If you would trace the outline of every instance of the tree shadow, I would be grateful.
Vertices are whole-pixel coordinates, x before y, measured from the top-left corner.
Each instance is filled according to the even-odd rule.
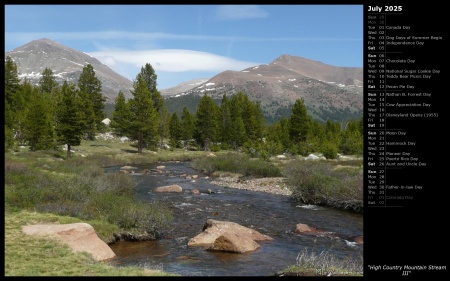
[[[137,150],[125,149],[121,149],[121,151],[128,153],[138,153],[138,151]]]

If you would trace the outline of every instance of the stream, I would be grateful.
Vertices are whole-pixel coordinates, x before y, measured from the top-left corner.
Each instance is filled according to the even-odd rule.
[[[117,257],[110,262],[115,266],[140,266],[152,269],[157,269],[185,276],[272,276],[277,272],[296,264],[296,258],[304,249],[319,254],[324,251],[342,258],[353,258],[361,260],[363,255],[363,245],[352,242],[354,237],[363,235],[363,215],[346,211],[292,202],[289,196],[242,190],[210,184],[211,179],[191,167],[189,162],[162,162],[157,164],[135,165],[135,173],[130,175],[138,181],[135,191],[136,197],[140,200],[164,202],[173,212],[174,219],[169,229],[163,231],[164,237],[155,241],[135,242],[120,241],[110,245]],[[261,247],[253,252],[242,254],[208,251],[203,248],[187,246],[187,241],[202,232],[205,222],[209,219],[234,222],[272,237],[273,241],[258,241]],[[295,226],[300,223],[325,231],[326,235],[298,234],[294,232]],[[157,193],[152,191],[155,187],[176,184],[183,188],[183,193]],[[141,174],[145,169],[152,170],[158,166],[165,166],[162,173]],[[121,167],[108,167],[105,172],[119,172]],[[196,195],[191,193],[191,189],[198,189],[202,194]],[[198,178],[187,178],[183,175],[198,175]]]

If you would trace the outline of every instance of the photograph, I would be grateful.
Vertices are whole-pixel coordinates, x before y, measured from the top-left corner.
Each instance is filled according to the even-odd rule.
[[[4,4],[4,95],[5,231],[4,276],[279,277],[397,277],[428,273],[445,274],[446,263],[436,258],[414,260],[403,237],[415,229],[408,214],[419,214],[418,205],[426,206],[432,188],[424,175],[438,176],[433,156],[424,155],[433,144],[421,137],[441,121],[436,91],[445,71],[441,60],[422,60],[423,50],[437,49],[444,41],[441,31],[430,32],[409,21],[414,14],[410,6],[343,3],[256,4]],[[386,234],[398,236],[388,240]],[[427,247],[419,244],[418,251]]]

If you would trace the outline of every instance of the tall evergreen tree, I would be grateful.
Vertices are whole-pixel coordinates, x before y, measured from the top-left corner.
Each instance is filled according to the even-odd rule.
[[[181,140],[181,125],[180,121],[176,112],[174,112],[171,117],[170,120],[169,127],[170,131],[171,145],[173,146],[177,146],[178,141]]]
[[[140,72],[139,75],[141,75],[145,82],[145,84],[151,94],[153,104],[157,112],[161,112],[165,106],[164,101],[160,93],[157,89],[157,76],[151,64],[147,63],[142,67]]]
[[[194,134],[195,126],[194,116],[191,114],[186,106],[184,106],[182,110],[181,118],[180,123],[181,127],[180,132],[180,138],[183,140],[184,144],[184,149],[187,149],[188,144],[191,139],[192,139]]]
[[[304,155],[309,154],[311,149],[307,143],[307,139],[310,132],[311,120],[307,112],[307,109],[303,98],[296,100],[293,106],[292,110],[292,114],[289,118],[289,132],[291,144],[291,148],[294,153],[298,153]]]
[[[26,124],[27,138],[31,151],[53,149],[55,146],[55,139],[53,110],[50,93],[46,92],[41,93],[37,87],[33,87],[29,101],[30,105],[27,107],[26,114]]]
[[[18,76],[17,65],[12,59],[11,57],[7,56],[5,60],[5,77],[4,75],[5,83],[4,91],[5,97],[5,103],[8,103],[11,108],[13,111],[16,109],[15,98],[16,94],[19,90],[20,86],[20,80]]]
[[[146,86],[150,92],[153,103],[154,108],[156,109],[157,115],[158,130],[160,143],[160,147],[162,147],[165,139],[168,135],[169,131],[169,123],[170,115],[167,110],[165,106],[164,100],[161,95],[157,88],[157,76],[151,64],[147,63],[141,68],[139,75],[143,77]]]
[[[48,94],[48,98],[47,100],[49,104],[49,108],[53,119],[53,124],[57,123],[56,122],[55,117],[56,101],[60,87],[56,80],[55,76],[50,68],[45,68],[39,81],[39,88],[40,92],[44,94]]]
[[[165,108],[165,103],[163,98],[160,92],[156,90],[156,91],[151,92],[152,96],[152,100],[154,104],[154,106],[157,111],[157,112],[162,113]]]
[[[138,140],[138,153],[141,153],[144,146],[144,141],[151,141],[155,140],[158,132],[157,113],[154,107],[150,92],[142,75],[138,74],[135,81],[133,83],[133,91],[132,89],[133,98],[128,101],[130,116],[127,132],[129,132],[131,137]]]
[[[342,140],[340,145],[340,149],[344,154],[357,155],[362,155],[363,151],[363,141],[364,137],[361,128],[361,120],[350,120],[343,134]]]
[[[312,151],[318,151],[322,150],[322,146],[326,141],[327,140],[326,135],[325,126],[317,120],[311,120],[310,132],[307,138],[307,141]],[[333,145],[333,142],[329,143]],[[327,147],[331,146],[327,144]]]
[[[221,101],[220,110],[220,118],[219,122],[220,126],[220,140],[225,143],[230,144],[231,144],[231,134],[230,130],[232,122],[231,115],[230,103],[230,99],[224,94]]]
[[[293,106],[292,110],[292,114],[289,119],[289,132],[291,141],[296,142],[305,142],[307,138],[310,127],[310,122],[311,122],[310,118],[307,113],[307,109],[304,102],[303,98],[296,100]]]
[[[253,102],[249,100],[249,103],[247,104],[248,110],[251,116],[249,121],[252,131],[251,135],[251,139],[256,140],[258,140],[262,138],[263,134],[265,121],[261,107],[259,103]]]
[[[158,124],[158,129],[160,144],[160,149],[164,146],[165,139],[170,136],[170,130],[169,125],[170,119],[170,115],[165,106],[164,106],[160,109],[159,113],[155,108],[157,115],[157,121],[156,121],[159,125]]]
[[[231,125],[229,129],[230,133],[231,144],[235,149],[241,146],[248,140],[248,136],[246,130],[246,128],[243,117],[243,93],[238,93],[231,98],[230,105]]]
[[[126,134],[127,129],[130,117],[130,113],[128,107],[125,97],[122,91],[120,90],[115,100],[115,107],[111,121],[111,126],[114,130],[115,134],[119,135],[120,136],[125,136]]]
[[[194,136],[199,144],[206,150],[209,150],[211,143],[217,140],[219,126],[218,121],[219,110],[220,110],[218,106],[211,97],[205,94],[200,100],[196,111],[195,136]]]
[[[238,101],[239,105],[241,109],[241,116],[243,121],[245,125],[246,134],[247,138],[251,140],[255,140],[261,137],[262,133],[262,115],[260,117],[259,114],[262,114],[262,111],[254,102],[250,101],[247,95],[243,92],[239,92],[234,96]]]
[[[16,109],[15,98],[20,89],[20,80],[18,76],[17,66],[11,57],[7,56],[5,60],[5,70],[4,75],[5,82],[4,91],[5,111],[4,115],[5,125],[5,147],[12,147],[14,143],[14,139],[15,123],[14,121]]]
[[[52,70],[49,68],[45,68],[43,72],[42,71],[42,76],[39,81],[39,90],[43,93],[52,93],[55,88],[58,87],[58,84]]]
[[[157,76],[151,64],[147,63],[146,62],[145,66],[141,67],[141,71],[140,71],[139,75],[141,75],[144,80],[146,86],[150,93],[158,92],[157,91]],[[160,108],[158,107],[159,106],[154,104],[155,108]]]
[[[19,89],[15,95],[14,100],[13,125],[15,136],[15,140],[21,145],[26,145],[27,137],[26,123],[27,121],[26,115],[26,111],[29,106],[34,106],[29,102],[33,91],[34,87],[26,78],[23,83],[20,85]]]
[[[4,132],[5,148],[10,148],[14,145],[14,141],[13,122],[13,116],[11,108],[9,103],[5,102],[5,119]]]
[[[233,118],[232,127],[231,125],[232,140],[232,144],[235,149],[236,149],[244,144],[248,139],[248,135],[246,134],[246,130],[244,122],[241,116],[238,115],[236,118]]]
[[[94,69],[92,65],[88,64],[82,68],[83,69],[78,81],[78,86],[83,103],[82,107],[84,111],[85,132],[86,132],[88,139],[92,140],[95,139],[95,135],[103,126],[102,120],[107,116],[104,112],[105,98],[102,94],[102,85],[100,80],[96,77]]]
[[[65,81],[61,88],[61,95],[58,99],[58,103],[56,113],[56,133],[60,144],[67,144],[67,158],[71,158],[71,147],[80,145],[84,130],[83,113],[81,110],[82,102],[78,91],[73,83]]]
[[[325,129],[326,139],[335,143],[338,144],[340,140],[341,136],[341,130],[340,125],[338,122],[334,122],[328,119],[325,125]]]
[[[269,155],[273,155],[282,153],[283,151],[283,146],[281,142],[281,135],[279,131],[279,124],[277,123],[272,123],[264,127],[264,130],[265,142],[263,142],[263,147],[268,151]]]
[[[288,150],[290,148],[291,144],[291,142],[289,134],[289,119],[283,116],[278,122],[277,130],[279,133],[279,137],[284,150]]]

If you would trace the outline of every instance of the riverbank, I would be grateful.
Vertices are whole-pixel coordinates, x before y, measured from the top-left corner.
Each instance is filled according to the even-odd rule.
[[[264,192],[279,195],[289,196],[292,195],[292,191],[288,189],[285,183],[285,178],[283,177],[254,178],[243,179],[238,175],[221,175],[215,178],[211,181],[211,185],[212,184],[225,187],[238,189],[259,192]]]
[[[209,157],[209,152],[199,151],[192,152],[180,151],[145,151],[141,154],[129,153],[134,149],[127,144],[98,141],[83,141],[82,145],[78,146],[71,159],[64,159],[65,151],[44,151],[32,152],[25,148],[5,153],[5,213],[10,214],[23,210],[33,210],[33,222],[26,222],[22,225],[34,223],[38,214],[49,214],[53,212],[92,224],[100,238],[106,242],[113,238],[113,233],[132,231],[139,234],[141,230],[124,224],[133,218],[130,213],[142,216],[141,222],[147,218],[154,219],[159,223],[166,222],[162,207],[175,203],[158,201],[154,208],[142,207],[144,203],[128,200],[125,194],[133,195],[134,186],[132,178],[122,173],[104,174],[104,167],[156,163],[167,161],[193,161],[197,159],[231,159],[236,161],[225,167],[242,167],[242,170],[230,172],[226,169],[215,172],[207,173],[213,184],[226,188],[242,189],[261,193],[247,196],[235,195],[235,191],[215,196],[188,196],[179,204],[175,204],[177,213],[188,214],[187,222],[195,219],[201,226],[187,225],[184,229],[192,228],[195,233],[201,230],[202,223],[211,215],[233,221],[245,223],[245,219],[254,214],[258,214],[257,218],[251,221],[256,225],[261,225],[260,229],[271,232],[276,237],[289,234],[290,228],[280,232],[280,226],[274,226],[274,222],[279,218],[291,215],[299,209],[287,204],[281,204],[286,198],[274,197],[267,201],[264,193],[290,195],[290,191],[277,171],[271,164],[254,159],[246,159],[245,155],[234,154],[232,158],[226,150],[215,153],[216,157]],[[83,262],[73,262],[66,254],[50,261],[46,256],[46,263],[42,265],[43,256],[48,255],[47,247],[37,247],[32,259],[28,254],[31,243],[17,243],[17,234],[7,231],[5,235],[8,242],[8,250],[5,254],[7,275],[15,276],[30,275],[65,275],[69,276],[90,275],[128,275],[153,274],[146,272],[133,273],[117,268],[116,272],[106,268],[108,272],[84,267]],[[298,252],[290,246],[297,243],[289,243],[286,249],[292,250],[291,256],[287,256],[285,249],[277,261],[284,264],[292,264]],[[274,214],[274,207],[266,207],[272,199],[277,202],[272,206],[295,209],[280,210],[280,214]],[[210,202],[213,197],[219,199],[223,196],[231,196],[232,202]],[[254,265],[273,258],[273,253],[267,253],[267,257],[254,256],[258,259]],[[178,249],[184,240],[180,236],[169,249]],[[75,270],[58,271],[67,267],[60,264],[78,264]],[[296,215],[290,221],[306,221],[311,217],[303,218]],[[15,226],[11,228],[10,223],[16,221],[8,219],[5,229],[20,229]],[[336,247],[334,241],[324,240],[326,247]],[[340,244],[342,252],[354,251],[344,244]],[[277,165],[285,168],[287,159]],[[190,266],[186,275],[193,274]],[[174,262],[169,257],[165,264]],[[314,247],[314,241],[310,241],[309,247]],[[100,264],[94,261],[88,261],[96,266]],[[264,210],[270,210],[267,214],[261,215]],[[45,218],[37,222],[48,222]],[[253,206],[258,211],[248,209]],[[254,199],[260,197],[265,200]],[[108,227],[103,226],[108,222]],[[171,200],[170,196],[165,200]]]

